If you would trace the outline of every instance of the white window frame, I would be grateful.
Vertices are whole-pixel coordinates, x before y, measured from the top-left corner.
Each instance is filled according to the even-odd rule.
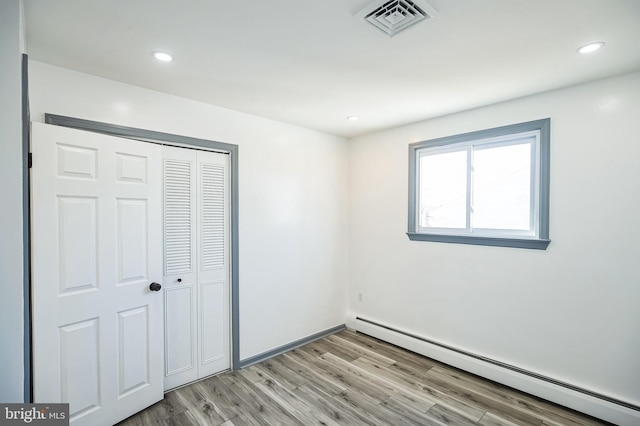
[[[414,143],[409,145],[409,215],[408,237],[415,241],[426,241],[538,249],[545,250],[549,243],[549,161],[550,119],[545,119]],[[532,143],[531,160],[531,182],[530,225],[529,230],[485,229],[472,227],[472,181],[473,155],[476,151],[495,147],[516,145],[520,143]],[[467,157],[466,228],[447,228],[421,227],[419,222],[420,194],[420,159],[425,156],[466,150]]]

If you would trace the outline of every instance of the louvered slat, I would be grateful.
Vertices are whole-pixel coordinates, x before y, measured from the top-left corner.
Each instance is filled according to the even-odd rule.
[[[165,262],[165,274],[169,275],[192,272],[192,226],[191,161],[165,160],[164,165],[164,225],[165,233],[164,246]]]
[[[201,260],[202,258],[201,270],[207,270],[216,269],[224,267],[225,261],[224,239],[225,237],[224,230],[225,218],[224,205],[225,171],[224,166],[213,164],[201,164],[201,171]]]

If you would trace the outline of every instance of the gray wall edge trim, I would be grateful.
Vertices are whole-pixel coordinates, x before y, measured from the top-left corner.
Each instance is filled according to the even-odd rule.
[[[231,333],[232,370],[240,369],[239,348],[240,343],[239,330],[240,325],[239,316],[239,149],[238,145],[209,140],[118,125],[46,113],[44,118],[46,124],[56,125],[104,134],[159,143],[167,142],[193,146],[211,148],[229,153],[231,166],[230,176],[231,236],[231,317],[232,326]]]
[[[240,368],[245,368],[249,366],[269,359],[307,344],[346,329],[345,323],[337,326],[314,334],[290,343],[256,355],[240,361]]]
[[[504,247],[531,249],[546,250],[551,241],[548,239],[527,239],[505,238],[470,236],[442,235],[408,232],[407,235],[411,241],[422,241],[437,242],[459,244],[478,245]]]
[[[640,412],[640,406],[578,386],[534,372],[500,361],[464,350],[410,333],[402,330],[360,317],[355,317],[356,321],[361,321],[371,325],[385,329],[450,351],[482,361],[503,368],[540,380],[562,387],[599,399]],[[367,334],[360,331],[358,333]]]
[[[22,98],[22,143],[23,189],[23,267],[23,288],[24,318],[23,322],[24,338],[23,346],[24,368],[24,402],[32,402],[31,360],[31,282],[30,275],[31,271],[30,210],[30,180],[29,163],[30,141],[30,111],[29,96],[28,73],[28,55],[24,54],[22,56],[21,82]]]

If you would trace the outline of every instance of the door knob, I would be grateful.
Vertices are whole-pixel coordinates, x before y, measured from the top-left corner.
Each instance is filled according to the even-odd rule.
[[[152,291],[159,291],[161,288],[161,284],[154,282],[150,284],[149,289]]]

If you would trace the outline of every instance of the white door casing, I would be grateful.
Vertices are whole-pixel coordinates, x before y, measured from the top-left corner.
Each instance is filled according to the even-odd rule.
[[[165,331],[165,389],[170,389],[230,368],[230,290],[229,221],[229,168],[228,155],[210,152],[163,147],[165,244],[164,249]]]
[[[163,398],[163,291],[150,291],[149,283],[162,281],[161,146],[37,123],[32,123],[32,248],[33,360],[34,402],[69,402],[72,425],[112,425]]]

